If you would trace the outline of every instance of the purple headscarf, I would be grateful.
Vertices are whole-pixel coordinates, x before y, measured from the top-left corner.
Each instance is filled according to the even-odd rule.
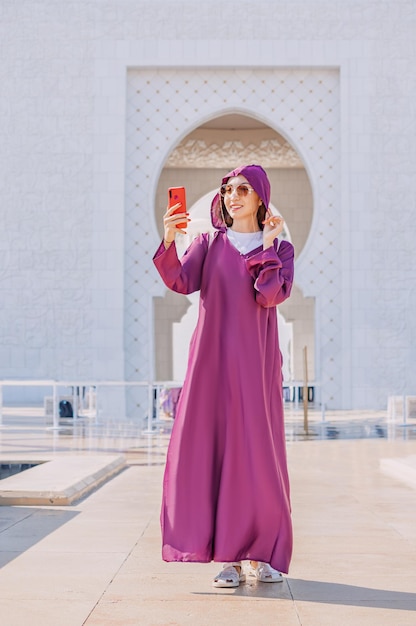
[[[270,184],[266,172],[261,166],[252,164],[239,167],[230,172],[223,177],[221,184],[225,184],[228,180],[230,178],[240,175],[244,176],[256,192],[268,210],[270,199]],[[211,221],[214,228],[219,229],[226,227],[221,209],[221,199],[218,192],[211,203]]]

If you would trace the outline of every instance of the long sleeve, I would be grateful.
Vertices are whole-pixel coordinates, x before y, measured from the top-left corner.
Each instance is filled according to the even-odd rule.
[[[187,294],[200,290],[202,271],[208,246],[207,235],[200,235],[192,242],[180,260],[178,257],[175,241],[165,250],[163,240],[152,259],[162,279],[168,288],[179,293]]]
[[[262,307],[272,307],[279,304],[289,297],[293,281],[294,271],[294,250],[292,244],[286,241],[282,241],[277,251],[275,245],[248,258],[246,262],[248,269],[254,280],[255,294],[256,300]]]

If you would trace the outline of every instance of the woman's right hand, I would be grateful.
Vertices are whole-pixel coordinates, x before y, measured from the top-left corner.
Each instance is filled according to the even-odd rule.
[[[169,247],[172,242],[174,241],[176,233],[186,234],[186,226],[181,228],[178,227],[179,224],[184,223],[188,224],[190,220],[189,214],[185,212],[181,213],[173,213],[181,207],[181,203],[177,203],[171,207],[168,207],[163,217],[164,227],[164,240],[165,248]]]

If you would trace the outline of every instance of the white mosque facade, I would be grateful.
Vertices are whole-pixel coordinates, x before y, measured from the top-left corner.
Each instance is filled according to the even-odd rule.
[[[1,342],[0,379],[98,381],[179,381],[183,377],[189,336],[195,319],[195,299],[168,293],[153,267],[152,257],[161,239],[161,221],[170,185],[185,185],[195,233],[209,228],[209,204],[223,174],[242,163],[255,162],[265,166],[272,184],[272,205],[286,220],[286,232],[296,249],[295,284],[291,298],[278,309],[286,383],[303,382],[306,364],[317,402],[333,409],[385,409],[389,395],[416,395],[416,94],[415,61],[416,4],[412,1],[345,0],[232,2],[161,1],[26,1],[1,3],[1,99],[2,223],[0,244]]]

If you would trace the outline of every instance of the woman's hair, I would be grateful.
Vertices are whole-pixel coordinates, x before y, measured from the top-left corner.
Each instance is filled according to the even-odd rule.
[[[220,196],[221,210],[223,220],[227,226],[227,227],[231,227],[233,223],[233,220],[229,214],[225,206],[224,199]],[[257,212],[257,220],[260,230],[264,229],[263,221],[266,219],[266,212],[267,210],[263,202],[261,203]]]

